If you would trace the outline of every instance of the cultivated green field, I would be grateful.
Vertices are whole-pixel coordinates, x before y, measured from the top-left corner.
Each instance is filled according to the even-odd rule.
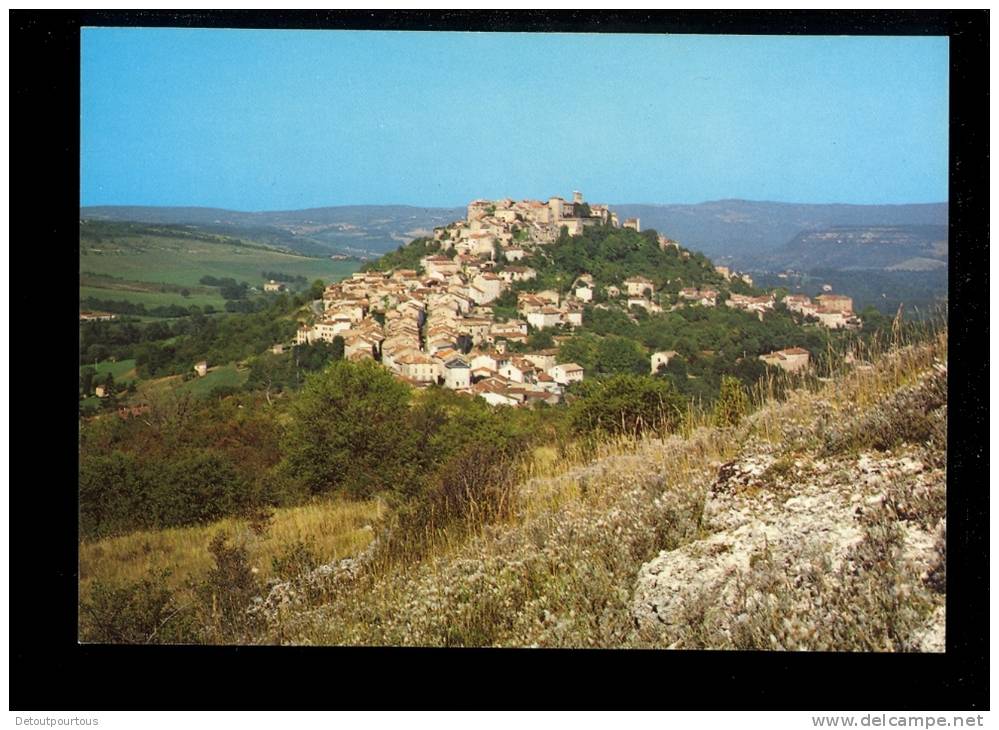
[[[218,310],[223,310],[226,301],[218,294],[203,294],[193,293],[187,297],[175,292],[137,291],[130,289],[87,286],[80,286],[80,300],[92,297],[103,300],[125,301],[144,304],[147,308],[174,304],[185,307],[195,305],[202,307],[206,305],[212,305]]]
[[[116,382],[126,382],[137,379],[137,375],[135,372],[136,363],[134,359],[129,359],[116,362],[108,360],[102,361],[94,365],[89,365],[96,370],[96,377],[102,377],[110,372]],[[87,366],[81,366],[81,369]]]
[[[272,271],[295,276],[304,276],[310,282],[318,278],[330,282],[348,276],[360,267],[357,261],[336,261],[326,258],[313,258],[283,253],[275,250],[237,246],[231,244],[164,236],[136,235],[132,236],[116,236],[99,243],[89,238],[81,240],[80,270],[94,274],[112,276],[134,281],[155,282],[191,287],[198,286],[202,276],[209,275],[220,278],[228,277],[257,286],[263,284],[262,271]]]
[[[184,381],[181,376],[170,376],[148,381],[140,381],[138,394],[140,399],[162,393],[169,390],[178,393],[189,393],[196,397],[204,397],[208,395],[216,388],[224,386],[231,386],[238,387],[243,385],[249,377],[249,369],[238,369],[234,363],[222,366],[211,368],[204,377],[196,377],[190,380]]]
[[[235,365],[230,364],[209,371],[205,377],[198,377],[183,384],[178,390],[188,392],[195,396],[202,397],[206,396],[214,389],[223,386],[229,386],[238,387],[243,385],[249,377],[249,370],[237,370]]]

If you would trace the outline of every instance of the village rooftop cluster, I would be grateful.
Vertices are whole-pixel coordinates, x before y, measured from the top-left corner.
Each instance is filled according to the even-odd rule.
[[[509,343],[527,343],[529,330],[581,327],[585,305],[594,301],[595,281],[590,274],[582,274],[573,281],[566,296],[557,291],[517,292],[517,319],[501,322],[495,319],[492,303],[515,283],[537,278],[536,270],[518,263],[538,248],[555,243],[564,228],[571,237],[594,225],[622,226],[640,231],[639,219],[627,219],[621,224],[607,205],[589,204],[575,191],[572,202],[554,196],[547,201],[475,200],[468,204],[466,218],[434,229],[433,238],[440,250],[419,260],[421,270],[362,271],[325,288],[321,315],[311,324],[301,324],[296,335],[297,345],[343,338],[345,357],[351,361],[374,359],[416,388],[436,384],[483,398],[493,405],[526,405],[540,400],[558,404],[567,386],[584,378],[583,367],[571,362],[558,362],[557,349],[512,353]],[[788,308],[816,318],[821,325],[834,328],[858,326],[850,298],[826,293],[814,304],[805,296],[787,296]],[[650,312],[663,311],[656,300],[654,281],[635,275],[603,291],[629,308],[639,306]],[[775,295],[750,296],[731,293],[724,304],[759,315],[775,308]],[[676,306],[717,306],[719,293],[714,289],[683,288]],[[792,371],[808,366],[807,352],[783,351],[760,356],[766,362]],[[715,270],[727,280],[740,279],[751,286],[751,277],[718,265]],[[654,352],[650,364],[653,373],[676,353]],[[660,248],[676,247],[682,255],[689,256],[676,242],[659,235]]]
[[[374,359],[417,388],[436,384],[478,396],[495,405],[523,405],[542,400],[553,404],[560,401],[565,387],[584,378],[583,368],[575,363],[557,362],[557,349],[518,354],[508,351],[508,343],[527,343],[529,328],[581,327],[584,305],[593,299],[593,278],[585,274],[573,282],[573,293],[564,298],[555,290],[518,293],[517,310],[520,318],[502,322],[495,321],[491,304],[515,282],[536,279],[536,270],[516,264],[536,247],[555,243],[563,226],[574,236],[590,225],[618,225],[617,216],[604,205],[587,205],[577,191],[571,203],[556,197],[548,201],[476,200],[468,205],[467,219],[434,229],[434,239],[448,255],[429,255],[420,260],[421,271],[400,268],[390,272],[360,272],[325,289],[323,314],[314,324],[300,326],[295,340],[299,344],[343,338],[345,357],[350,360]],[[623,225],[639,230],[639,220],[629,218]],[[624,283],[632,290],[647,281]]]

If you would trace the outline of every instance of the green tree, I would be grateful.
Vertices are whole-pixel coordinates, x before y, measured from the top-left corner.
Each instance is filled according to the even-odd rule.
[[[94,379],[97,371],[91,366],[87,366],[80,369],[80,392],[85,395],[92,392],[94,385]]]
[[[597,359],[598,339],[588,333],[571,337],[560,345],[558,357],[559,362],[564,363],[574,362],[582,366],[585,373],[593,373]]]
[[[531,350],[539,350],[548,349],[554,347],[555,343],[551,333],[545,330],[536,330],[529,335],[527,339],[527,347]]]
[[[270,396],[272,392],[280,391],[291,386],[295,383],[295,373],[294,364],[291,357],[283,354],[279,355],[268,352],[262,354],[253,360],[250,365],[250,373],[245,386],[249,390],[263,390],[268,404],[272,403]]]
[[[345,341],[343,337],[339,335],[335,335],[331,344],[331,358],[334,360],[341,360],[344,358],[345,348]]]
[[[250,563],[248,551],[243,544],[229,544],[227,535],[219,531],[208,546],[216,564],[195,589],[205,608],[210,610],[209,619],[214,638],[219,641],[230,642],[239,641],[258,627],[258,619],[247,612],[253,598],[261,592],[262,587],[256,576]]]
[[[356,497],[366,497],[381,491],[402,489],[414,478],[413,435],[407,425],[410,390],[377,363],[337,361],[324,371],[311,376],[291,406],[292,419],[282,443],[285,456],[282,468],[291,476],[301,481],[312,493],[339,492]]]
[[[648,371],[648,359],[645,352],[637,342],[623,337],[610,336],[601,340],[597,348],[597,361],[596,366],[598,373],[608,375],[627,373],[639,374]]]
[[[325,285],[324,281],[320,279],[316,279],[311,285],[307,293],[309,301],[321,299],[325,290]]]

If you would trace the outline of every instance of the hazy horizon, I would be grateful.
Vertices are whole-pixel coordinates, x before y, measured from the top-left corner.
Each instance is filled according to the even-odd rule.
[[[320,205],[312,205],[300,208],[267,208],[255,209],[192,204],[168,205],[121,203],[105,203],[81,204],[79,208],[185,208],[207,210],[224,210],[242,213],[276,213],[346,207],[407,207],[421,209],[435,209],[464,208],[477,196],[471,196],[464,203],[436,205],[426,205],[407,203],[351,203]],[[665,207],[705,205],[726,202],[737,202],[755,204],[800,205],[817,206],[843,206],[864,207],[868,206],[889,207],[944,205],[949,205],[949,199],[919,202],[885,203],[819,202],[765,200],[754,200],[742,198],[718,198],[693,202],[677,201],[658,202],[638,201],[621,201],[611,202],[591,200],[590,202],[606,204],[612,207],[616,205]],[[522,199],[515,195],[507,195],[515,199]],[[559,193],[564,199],[567,195]]]

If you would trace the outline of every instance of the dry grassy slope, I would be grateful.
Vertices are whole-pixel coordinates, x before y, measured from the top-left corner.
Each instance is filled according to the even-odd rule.
[[[116,584],[139,581],[151,572],[170,569],[166,585],[171,589],[182,589],[189,579],[201,580],[214,564],[208,548],[212,538],[219,533],[227,534],[247,550],[251,567],[265,579],[272,574],[272,561],[297,541],[310,541],[319,555],[329,557],[355,554],[370,542],[373,524],[384,515],[385,507],[379,500],[363,502],[331,501],[277,509],[267,524],[266,532],[257,533],[245,518],[227,518],[210,524],[142,531],[95,541],[85,541],[80,543],[80,596],[88,596],[94,581]]]
[[[941,650],[943,628],[946,430],[946,332],[931,343],[900,348],[877,359],[873,369],[858,370],[828,383],[819,393],[795,392],[787,402],[767,404],[734,430],[701,426],[684,435],[605,445],[597,452],[552,464],[520,485],[518,511],[507,523],[485,526],[470,539],[444,539],[427,558],[380,563],[377,544],[365,554],[276,587],[257,607],[270,626],[259,641],[298,644],[365,644],[469,646],[626,646],[864,650]]]

